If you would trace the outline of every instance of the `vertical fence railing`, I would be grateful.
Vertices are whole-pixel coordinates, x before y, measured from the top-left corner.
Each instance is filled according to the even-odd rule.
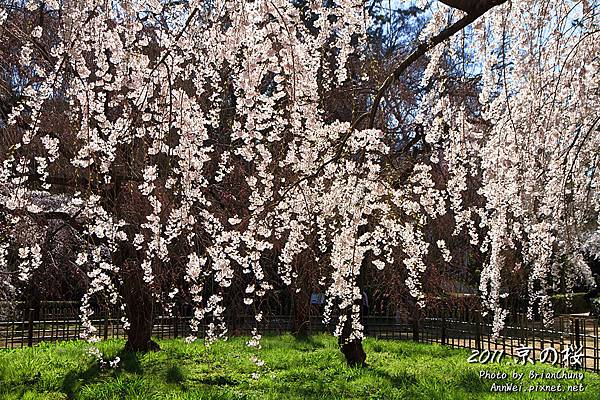
[[[561,354],[568,348],[581,351],[582,368],[600,373],[600,331],[598,319],[579,316],[560,315],[547,324],[529,319],[523,314],[513,314],[498,337],[493,337],[492,324],[489,317],[483,317],[479,311],[466,309],[447,309],[442,311],[429,310],[421,313],[386,315],[368,315],[364,317],[365,332],[367,336],[385,339],[399,339],[430,343],[437,343],[455,348],[483,350],[503,350],[506,355],[516,355],[516,349],[523,345],[532,347],[532,358],[538,358],[543,349],[551,347]],[[81,333],[81,322],[79,316],[79,304],[72,302],[48,302],[42,304],[39,311],[20,303],[0,317],[0,348],[8,348],[32,346],[43,341],[71,340],[78,339]],[[153,331],[154,336],[163,339],[185,337],[190,334],[189,320],[192,311],[189,306],[181,305],[173,310],[173,314],[156,316]],[[91,320],[100,339],[124,338],[126,334],[122,319],[122,312],[119,308],[99,307]],[[271,315],[265,317],[259,328],[264,334],[289,332],[292,328],[291,315]],[[253,316],[235,315],[235,334],[247,334],[257,325]],[[313,316],[310,321],[310,332],[332,331],[332,326],[323,324],[321,317]],[[561,361],[559,365],[566,366]],[[201,326],[202,333],[205,327]]]

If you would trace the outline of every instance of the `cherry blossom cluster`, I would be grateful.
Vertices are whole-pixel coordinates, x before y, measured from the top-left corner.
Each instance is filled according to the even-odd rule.
[[[561,289],[571,290],[576,284],[594,285],[589,267],[584,261],[585,242],[599,226],[598,153],[600,142],[597,111],[599,107],[598,50],[599,3],[595,1],[560,1],[544,2],[530,0],[506,3],[487,12],[474,25],[438,48],[432,55],[424,77],[434,88],[425,98],[421,118],[430,133],[426,140],[436,146],[448,163],[450,178],[447,183],[451,211],[455,217],[457,231],[467,230],[473,243],[488,255],[480,279],[480,290],[486,309],[494,313],[494,333],[501,331],[506,313],[502,299],[510,295],[502,286],[507,275],[526,271],[531,315],[536,306],[547,321],[552,317],[551,292]],[[464,69],[481,78],[479,101],[482,107],[481,118],[470,118],[464,103],[455,101],[446,88],[446,79],[435,79],[443,74],[445,55],[456,58],[457,50],[466,48],[478,57],[474,66],[464,59]],[[462,15],[441,5],[435,12],[424,35],[431,35],[444,27],[444,15],[458,20]],[[475,207],[466,203],[467,179],[480,181],[479,195],[483,196],[484,206]]]
[[[414,121],[424,127],[424,143],[433,149],[426,159],[415,161],[406,179],[397,184],[385,161],[391,150],[383,130],[358,128],[326,116],[323,97],[332,89],[361,80],[351,62],[363,60],[368,19],[359,0],[308,1],[305,8],[287,0],[152,2],[127,1],[119,4],[82,0],[59,15],[61,28],[44,58],[36,45],[45,33],[39,25],[22,44],[19,63],[29,68],[36,81],[23,89],[22,101],[11,110],[7,126],[19,139],[0,160],[1,213],[15,225],[26,215],[48,213],[31,199],[38,190],[65,195],[61,215],[86,241],[74,262],[86,268],[89,284],[81,306],[86,339],[95,340],[91,301],[99,295],[125,308],[121,294],[125,263],[137,262],[144,286],[157,299],[188,293],[194,308],[191,341],[205,333],[209,340],[227,335],[225,294],[235,278],[245,281],[240,300],[262,322],[261,301],[273,286],[267,277],[264,255],[277,252],[279,278],[289,286],[298,275],[294,260],[307,249],[315,253],[315,261],[326,263],[326,319],[337,318],[335,333],[353,341],[363,336],[360,312],[365,265],[405,267],[407,288],[419,307],[425,307],[424,283],[429,252],[435,245],[447,264],[453,260],[445,240],[430,242],[424,227],[449,212],[455,219],[455,235],[466,233],[471,244],[486,255],[479,286],[485,308],[494,314],[494,331],[498,333],[508,312],[503,307],[503,277],[522,269],[527,270],[530,301],[550,318],[549,291],[593,279],[581,255],[591,226],[598,230],[600,210],[597,169],[599,162],[598,5],[596,1],[511,1],[488,12],[469,29],[431,50],[421,86],[429,88],[419,100],[420,111]],[[473,119],[467,106],[447,90],[447,57],[457,57],[459,45],[480,60],[468,68],[480,76],[480,115]],[[18,280],[27,282],[43,262],[43,249],[34,240],[18,245]],[[45,106],[61,94],[66,104],[67,132],[44,129]],[[462,15],[439,4],[420,38],[425,41]],[[6,268],[7,245],[16,243],[16,235],[0,236],[0,272]],[[183,287],[161,281],[169,269],[181,268]],[[483,205],[465,201],[471,181],[476,180]],[[433,164],[448,168],[448,180],[441,186],[434,178]],[[75,190],[51,179],[58,172],[68,177]],[[256,328],[248,345],[259,348],[261,335]],[[308,237],[317,237],[317,249],[309,248]],[[45,2],[45,8],[58,9],[58,2]],[[28,7],[34,11],[40,3],[30,0]],[[6,23],[6,12],[0,10],[0,23]]]

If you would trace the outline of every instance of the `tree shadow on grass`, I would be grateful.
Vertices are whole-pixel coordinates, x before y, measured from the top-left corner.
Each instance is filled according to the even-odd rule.
[[[489,392],[489,388],[484,381],[480,379],[477,372],[472,370],[465,370],[457,373],[457,378],[446,386],[449,396],[453,393],[464,393],[477,398],[482,397]],[[414,398],[437,398],[432,394],[423,392],[424,388],[430,388],[431,386],[429,381],[419,382],[417,374],[407,371],[402,371],[394,373],[390,373],[386,371],[376,370],[376,374],[385,379],[396,388],[404,390],[407,393],[422,393],[421,397]],[[443,391],[437,395],[445,396]]]
[[[132,373],[141,375],[144,371],[143,370],[137,353],[121,350],[117,355],[120,359],[119,368],[118,372],[124,371]]]
[[[294,342],[296,346],[297,346],[299,350],[307,350],[307,348],[314,350],[325,348],[326,346],[322,341],[316,340],[313,335],[298,335],[294,337]]]
[[[456,349],[442,345],[435,344],[419,343],[413,343],[417,346],[409,347],[411,348],[402,349],[401,353],[407,357],[415,357],[424,356],[433,357],[437,359],[455,358],[457,355]]]
[[[80,372],[76,371],[69,371],[63,380],[62,386],[62,390],[67,396],[67,400],[75,399],[75,395],[81,388],[83,386],[90,383],[99,377],[100,377],[102,370],[99,362],[95,362],[85,370]],[[137,354],[132,352],[121,350],[117,355],[120,359],[119,367],[114,372],[115,375],[119,375],[124,371],[140,375],[143,373],[143,370]]]
[[[205,377],[198,379],[194,379],[196,382],[207,385],[216,386],[236,386],[239,382],[235,379],[226,376],[218,375],[216,376],[211,376]]]
[[[472,393],[477,392],[484,392],[488,393],[489,389],[484,381],[480,379],[479,375],[476,371],[472,370],[466,370],[459,373],[458,380],[458,387],[466,392]]]
[[[66,394],[68,399],[75,399],[75,394],[80,390],[82,386],[88,383],[98,377],[100,373],[101,369],[98,363],[95,362],[94,364],[84,371],[80,372],[76,371],[69,371],[63,380],[62,387],[62,391]]]
[[[379,376],[384,379],[388,381],[393,387],[407,389],[418,384],[418,380],[415,374],[407,371],[400,371],[396,373],[392,374],[386,371],[378,370],[372,370]]]

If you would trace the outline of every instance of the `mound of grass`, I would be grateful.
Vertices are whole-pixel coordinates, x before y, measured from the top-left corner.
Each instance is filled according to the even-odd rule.
[[[235,338],[205,346],[202,342],[187,344],[180,340],[160,341],[161,351],[144,354],[123,353],[124,341],[111,339],[98,345],[107,360],[119,356],[121,361],[117,368],[100,368],[97,361],[87,353],[88,344],[81,342],[63,342],[59,344],[43,344],[29,349],[0,350],[0,399],[60,400],[65,399],[98,400],[161,399],[173,400],[236,399],[444,399],[583,399],[598,400],[600,396],[600,376],[586,372],[583,381],[565,380],[528,379],[529,370],[553,372],[560,369],[541,364],[521,366],[508,359],[501,364],[467,364],[468,352],[435,345],[368,339],[364,342],[369,366],[363,369],[347,367],[334,338],[325,334],[298,340],[289,335],[265,337],[262,341],[262,348],[258,353],[245,345],[247,338]],[[525,392],[530,384],[541,385],[561,384],[563,388],[583,383],[585,391],[581,393]],[[514,394],[490,393],[492,382],[523,384],[524,392]],[[479,377],[481,370],[506,373],[510,376],[505,380],[486,380]],[[510,377],[513,371],[525,372],[525,378],[519,382]],[[266,363],[260,369],[250,359],[256,354]]]

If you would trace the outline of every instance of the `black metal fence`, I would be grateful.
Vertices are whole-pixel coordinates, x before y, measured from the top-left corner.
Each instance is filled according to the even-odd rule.
[[[493,337],[492,322],[489,318],[485,318],[476,310],[455,310],[442,312],[428,311],[420,319],[407,320],[385,317],[365,317],[366,335],[384,339],[405,339],[427,343],[437,343],[454,348],[472,349],[473,362],[490,362],[495,356],[514,357],[520,361],[537,363],[543,361],[559,366],[600,372],[600,349],[599,322],[597,318],[578,315],[562,315],[555,317],[550,323],[545,324],[538,320],[529,320],[525,314],[515,313],[513,317],[507,319],[505,326],[497,338]]]
[[[76,302],[43,302],[38,308],[29,308],[20,303],[16,304],[0,317],[0,348],[10,348],[31,346],[41,342],[49,342],[61,340],[73,340],[80,339],[83,330],[80,315],[80,305]],[[101,308],[97,307],[93,314],[91,321],[95,330],[94,334],[101,339],[118,338],[126,338],[126,331],[122,320],[123,312],[117,308]],[[191,315],[182,307],[172,316],[156,316],[153,328],[153,335],[161,339],[173,338],[189,335],[189,316],[178,317],[181,315]]]
[[[368,315],[364,317],[365,332],[367,336],[385,339],[413,340],[418,342],[437,343],[455,348],[473,349],[473,360],[485,362],[495,355],[519,356],[539,362],[541,358],[561,366],[600,372],[600,340],[598,319],[575,315],[562,315],[555,318],[550,324],[529,320],[522,314],[514,313],[508,320],[499,337],[494,339],[492,332],[492,324],[489,318],[484,318],[477,310],[459,309],[442,311],[428,310],[415,317],[406,314],[388,315]],[[0,320],[0,347],[9,348],[31,346],[41,342],[78,339],[82,331],[79,306],[76,302],[45,302],[37,310],[18,305]],[[153,331],[155,338],[164,339],[189,336],[190,332],[189,323],[192,309],[182,305],[170,316],[158,316],[155,320]],[[96,311],[92,320],[96,335],[101,339],[124,338],[126,334],[120,310],[103,308]],[[287,315],[266,315],[258,328],[263,334],[289,332],[293,329],[291,316]],[[248,334],[256,325],[254,317],[249,315],[236,315],[227,325],[231,335]],[[310,322],[310,332],[331,331],[333,327],[324,325],[320,316],[313,316]]]

